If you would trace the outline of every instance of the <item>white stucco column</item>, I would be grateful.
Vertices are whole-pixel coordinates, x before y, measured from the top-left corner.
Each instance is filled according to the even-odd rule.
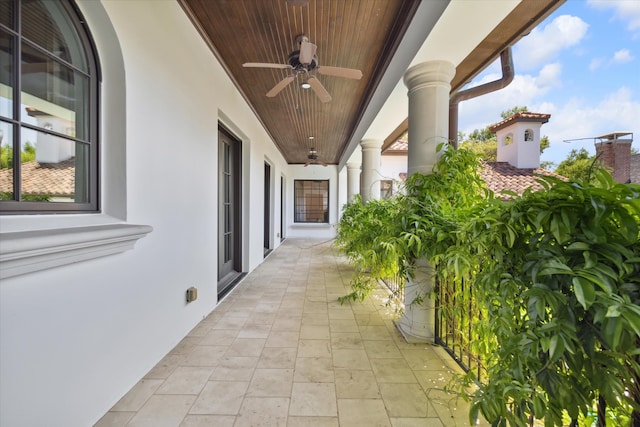
[[[381,149],[383,144],[383,140],[373,139],[365,139],[360,142],[362,150],[362,182],[360,190],[361,197],[364,204],[370,200],[380,199],[380,183],[381,175],[379,171],[381,163]]]
[[[354,197],[359,194],[360,188],[360,183],[361,163],[357,162],[346,162],[347,170],[347,201],[348,203],[352,202]]]
[[[455,66],[447,61],[435,60],[418,64],[410,68],[404,75],[404,82],[408,89],[409,104],[408,109],[408,175],[415,173],[430,174],[437,161],[436,147],[441,143],[448,141],[448,117],[449,113],[450,83],[455,74]]]
[[[455,74],[455,66],[447,61],[430,61],[415,65],[405,73],[404,81],[408,89],[409,106],[408,119],[409,126],[408,135],[408,174],[431,174],[438,158],[436,151],[438,144],[448,141],[448,123],[450,88],[450,83]],[[431,295],[435,285],[433,270],[427,259],[417,259],[414,277],[405,284],[405,315],[395,324],[408,342],[435,342],[435,301]],[[417,298],[422,298],[421,304],[413,303]]]

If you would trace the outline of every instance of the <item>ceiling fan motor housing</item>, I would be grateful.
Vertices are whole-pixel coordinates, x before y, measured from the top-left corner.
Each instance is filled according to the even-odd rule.
[[[300,51],[301,50],[297,50],[290,53],[288,59],[288,63],[296,72],[300,73],[310,71],[314,69],[318,66],[318,59],[316,55],[313,56],[311,63],[306,65],[301,63],[299,59]]]

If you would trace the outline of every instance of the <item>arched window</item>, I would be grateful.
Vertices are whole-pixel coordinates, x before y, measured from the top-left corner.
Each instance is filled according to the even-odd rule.
[[[510,145],[513,141],[513,135],[514,134],[510,133],[506,135],[503,140],[503,145]]]
[[[71,0],[0,0],[0,139],[0,213],[19,213],[97,212],[99,208],[98,115],[98,61],[84,20]]]
[[[524,133],[524,140],[525,142],[534,140],[534,133],[532,129],[526,129]]]

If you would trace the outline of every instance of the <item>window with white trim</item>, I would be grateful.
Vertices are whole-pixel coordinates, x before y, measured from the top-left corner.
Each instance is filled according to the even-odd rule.
[[[99,212],[98,130],[98,62],[89,32],[79,11],[70,0],[0,0],[0,77],[0,214]]]

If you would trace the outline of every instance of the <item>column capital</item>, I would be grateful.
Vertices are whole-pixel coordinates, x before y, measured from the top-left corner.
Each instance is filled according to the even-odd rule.
[[[362,150],[375,149],[381,150],[379,149],[381,149],[384,142],[383,140],[377,139],[363,139],[365,140],[361,140],[360,144],[362,148]]]
[[[410,92],[435,84],[444,84],[449,85],[454,76],[456,70],[454,64],[448,61],[440,60],[432,60],[414,65],[405,72],[403,80]]]
[[[347,170],[360,170],[361,166],[361,163],[359,162],[346,162]]]

